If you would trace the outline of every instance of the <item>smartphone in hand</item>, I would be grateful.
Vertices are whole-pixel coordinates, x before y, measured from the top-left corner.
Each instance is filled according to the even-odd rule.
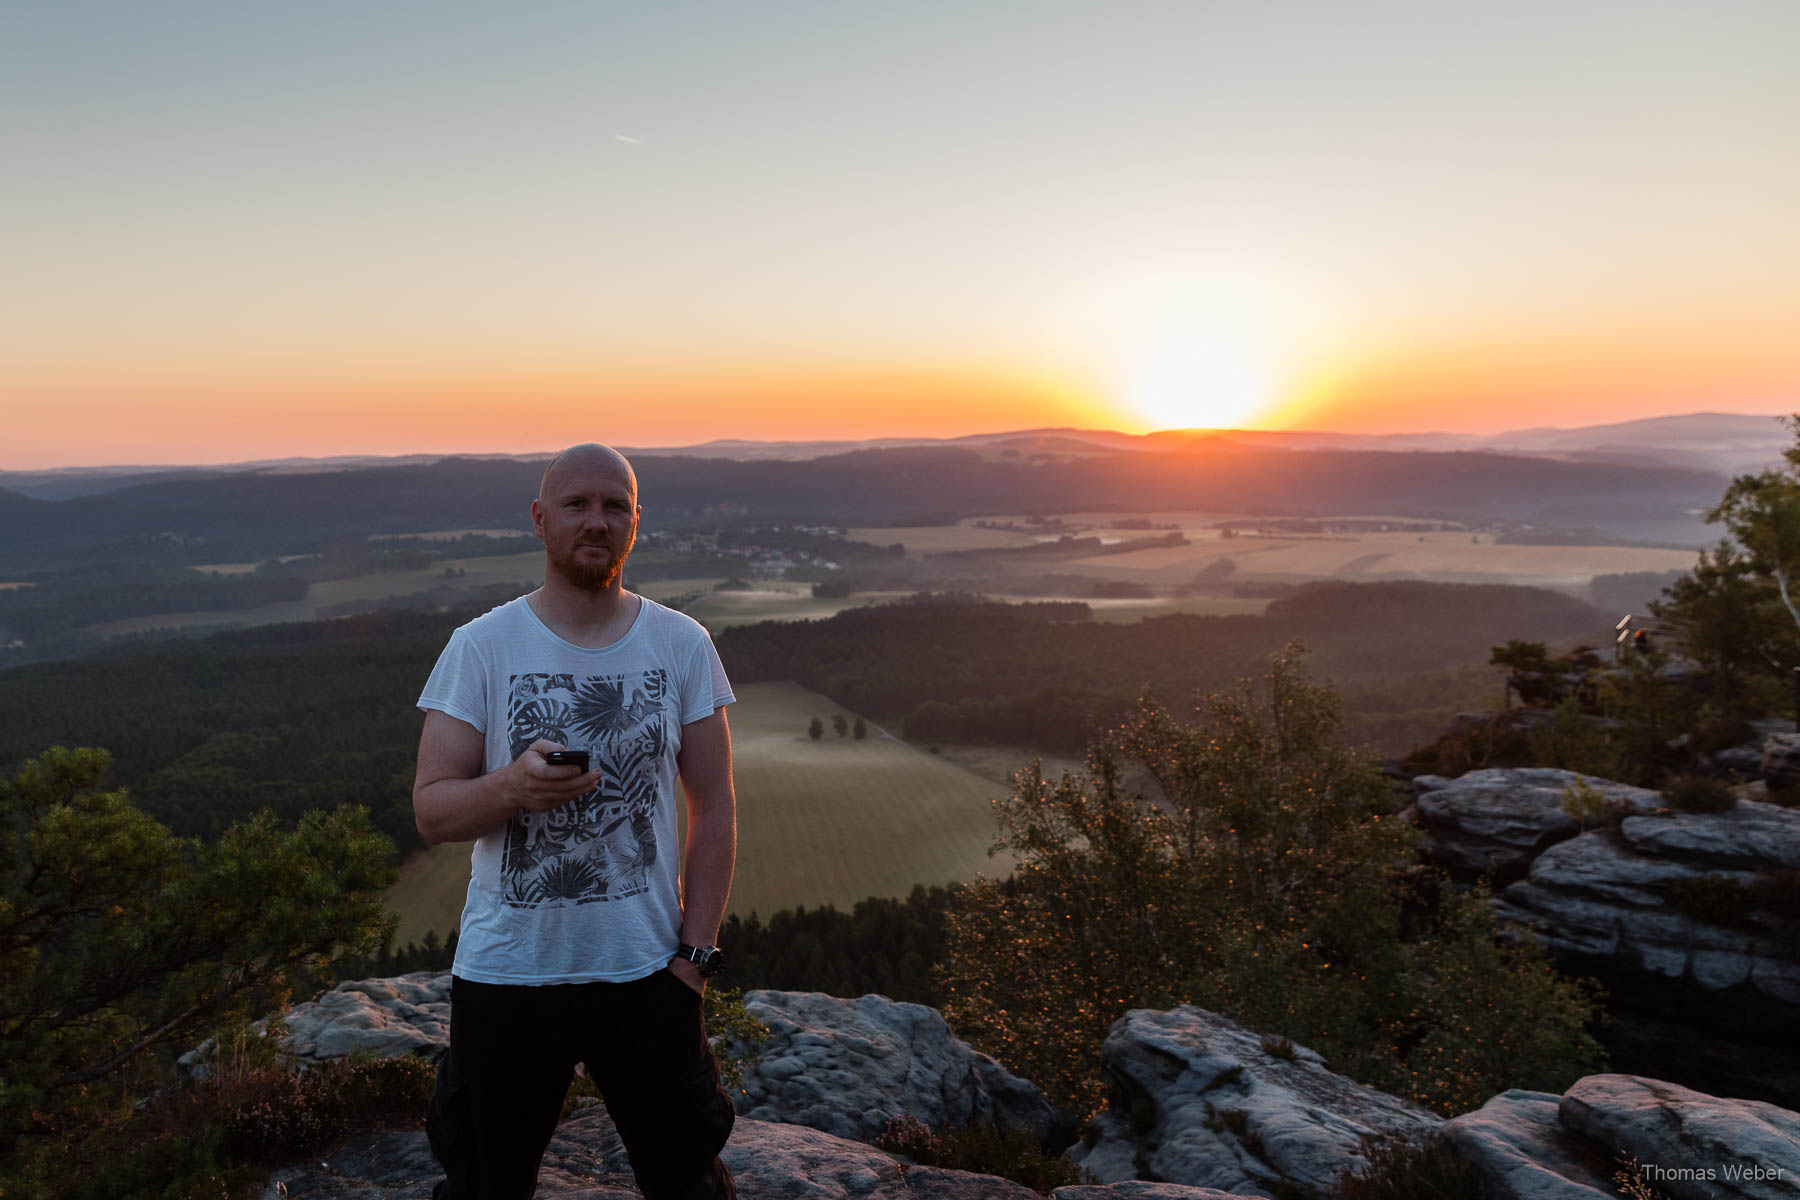
[[[552,766],[565,765],[578,767],[581,773],[586,773],[590,768],[590,752],[584,749],[579,750],[562,750],[546,752],[544,756],[547,764]]]

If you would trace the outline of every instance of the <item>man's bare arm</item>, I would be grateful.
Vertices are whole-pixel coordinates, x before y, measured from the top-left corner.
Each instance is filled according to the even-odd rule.
[[[688,831],[684,857],[681,941],[694,946],[715,945],[731,885],[736,850],[735,797],[732,777],[730,738],[724,707],[719,707],[709,716],[683,726],[678,766],[688,805]],[[685,959],[674,959],[670,968],[698,991],[705,987],[696,967]]]
[[[416,826],[427,844],[476,840],[495,829],[520,810],[550,811],[597,787],[602,774],[598,768],[585,773],[571,766],[551,766],[543,759],[543,752],[565,748],[550,741],[538,740],[509,765],[483,775],[485,735],[466,722],[436,710],[427,710],[419,748],[413,799]]]

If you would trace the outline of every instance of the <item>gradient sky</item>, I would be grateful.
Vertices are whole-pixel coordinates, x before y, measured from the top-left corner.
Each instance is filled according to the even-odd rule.
[[[0,4],[0,467],[211,461],[322,454],[543,450],[590,438],[643,446],[748,438],[948,435],[1060,424],[1137,430],[1208,425],[1484,432],[1694,411],[1785,412],[1800,401],[1800,3],[1149,3],[1041,0],[886,3],[141,3]]]

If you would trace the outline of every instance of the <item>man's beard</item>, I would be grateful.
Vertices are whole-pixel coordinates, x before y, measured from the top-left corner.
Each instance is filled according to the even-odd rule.
[[[570,584],[581,590],[602,591],[612,588],[621,576],[635,540],[635,536],[627,543],[622,553],[611,554],[604,563],[593,563],[579,558],[579,544],[566,555],[550,555],[549,566]]]

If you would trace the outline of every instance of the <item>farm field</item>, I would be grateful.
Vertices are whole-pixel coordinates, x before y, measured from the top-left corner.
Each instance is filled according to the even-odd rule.
[[[1416,579],[1445,582],[1502,583],[1582,590],[1596,574],[1689,570],[1695,559],[1691,550],[1619,546],[1538,546],[1494,544],[1491,534],[1456,530],[1424,532],[1399,531],[1305,535],[1247,534],[1226,538],[1214,524],[1227,519],[1246,520],[1245,514],[1211,511],[1136,513],[1087,512],[1060,515],[1077,536],[1099,537],[1108,543],[1157,535],[1178,528],[1190,544],[1057,560],[1053,569],[1168,588],[1191,580],[1196,572],[1223,557],[1236,563],[1235,579],[1289,582],[1330,578],[1364,580]],[[955,526],[852,529],[846,536],[879,544],[902,541],[912,559],[940,551],[1013,548],[1048,539],[1054,534],[978,527],[967,520]],[[1096,606],[1097,618],[1124,620],[1176,611],[1211,613],[1261,611],[1256,608],[1197,607],[1185,602],[1138,601],[1142,611]],[[1154,528],[1143,530],[1115,529],[1111,522],[1126,518],[1147,520]],[[1024,515],[987,517],[1024,526]],[[1376,516],[1357,518],[1369,521],[1408,519]]]
[[[950,551],[1019,547],[1031,545],[1043,537],[1019,530],[1005,530],[979,527],[965,521],[956,525],[862,528],[847,529],[845,538],[885,547],[897,542],[905,546],[909,557],[917,558],[925,554]]]
[[[1291,537],[1246,535],[1228,539],[1218,538],[1216,531],[1205,531],[1206,537],[1186,546],[1160,547],[1116,555],[1095,555],[1067,563],[1070,569],[1153,583],[1178,583],[1221,557],[1236,563],[1236,577],[1289,580],[1332,578],[1361,580],[1418,579],[1445,582],[1500,583],[1583,589],[1595,575],[1628,572],[1659,572],[1692,568],[1694,551],[1643,547],[1575,546],[1539,546],[1495,544],[1486,536],[1457,531],[1423,533],[1389,532]]]
[[[844,909],[871,895],[904,896],[916,883],[933,884],[1010,872],[1010,863],[985,854],[995,832],[989,803],[1005,792],[992,767],[977,771],[891,738],[872,726],[865,741],[838,737],[829,729],[833,713],[855,716],[822,696],[789,682],[741,685],[730,709],[738,800],[739,851],[730,911],[768,915],[779,908],[830,903]],[[468,876],[469,845],[448,843],[415,856],[404,865],[388,902],[401,919],[397,939],[402,946],[434,928],[442,936],[459,918]],[[825,737],[815,743],[806,734],[807,722],[816,715],[826,724]]]
[[[783,621],[821,619],[869,601],[867,596],[832,599],[813,598],[810,583],[777,583],[750,590],[708,591],[685,606],[683,611],[714,631],[731,626],[773,620]],[[663,596],[652,589],[659,585],[667,586],[670,594],[702,588],[710,589],[717,579],[706,580],[654,581],[641,590],[659,600]]]

